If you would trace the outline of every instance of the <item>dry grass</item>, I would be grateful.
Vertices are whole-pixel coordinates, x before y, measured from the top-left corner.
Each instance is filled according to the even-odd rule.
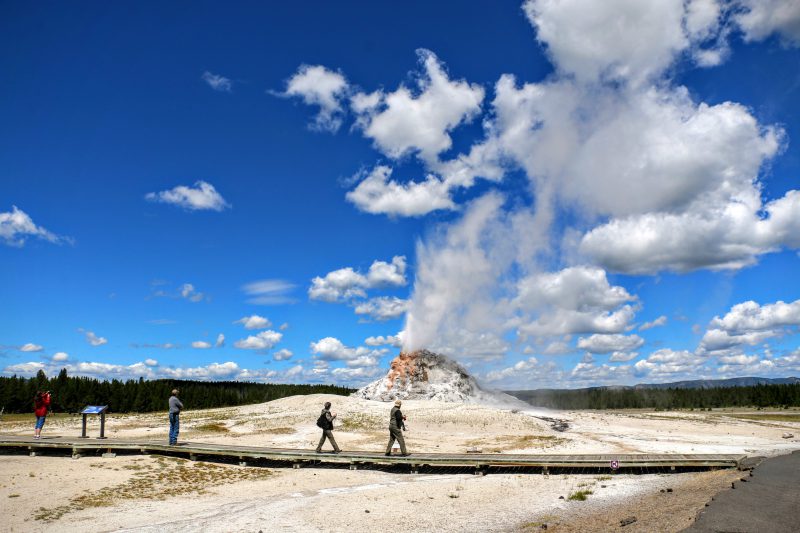
[[[479,439],[466,442],[467,446],[475,446],[483,449],[483,451],[490,453],[501,453],[509,450],[513,450],[534,448],[545,449],[557,446],[562,444],[568,442],[568,439],[545,435],[499,435],[490,440]]]
[[[725,414],[726,417],[745,420],[760,421],[792,422],[800,422],[800,413],[785,414],[767,413],[762,414],[758,413],[759,414]]]
[[[198,425],[193,428],[196,431],[207,433],[227,433],[230,431],[226,425],[218,422],[211,422],[199,425]]]
[[[268,470],[260,468],[239,468],[231,466],[189,461],[184,459],[165,457],[155,457],[145,465],[129,465],[124,468],[135,471],[132,477],[122,484],[93,491],[85,491],[82,495],[72,498],[69,503],[51,508],[41,507],[34,513],[34,519],[49,522],[57,520],[68,513],[82,510],[87,508],[110,507],[124,500],[140,500],[153,499],[160,500],[170,497],[194,494],[206,494],[205,488],[243,481],[264,479],[272,474]]]
[[[575,492],[574,492],[568,496],[568,500],[577,501],[585,501],[590,495],[594,493],[590,490],[580,490]]]

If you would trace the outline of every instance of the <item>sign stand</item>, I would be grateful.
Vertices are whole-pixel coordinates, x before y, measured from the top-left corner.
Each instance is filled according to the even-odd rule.
[[[99,414],[101,423],[100,430],[100,435],[97,439],[105,439],[104,433],[105,425],[105,414],[109,406],[90,406],[85,407],[81,412],[82,416],[82,433],[80,438],[88,438],[86,433],[87,431],[87,414]]]

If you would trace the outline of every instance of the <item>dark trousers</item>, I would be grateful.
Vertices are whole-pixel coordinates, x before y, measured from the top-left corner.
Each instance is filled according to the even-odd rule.
[[[391,453],[392,447],[396,439],[401,449],[401,453],[405,455],[407,452],[402,431],[398,428],[390,427],[389,429],[390,435],[388,444],[386,450],[387,455]]]
[[[170,428],[169,435],[169,444],[176,444],[179,432],[180,423],[179,420],[179,413],[169,413]]]
[[[334,451],[339,452],[340,450],[334,438],[332,430],[323,430],[319,443],[316,449],[317,453],[321,452],[321,449],[325,442],[326,438],[329,440],[334,449]]]

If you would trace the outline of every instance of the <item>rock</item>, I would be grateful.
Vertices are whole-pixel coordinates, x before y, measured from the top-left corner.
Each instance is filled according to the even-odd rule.
[[[620,520],[620,527],[624,527],[637,521],[637,519],[635,516],[631,516]]]
[[[787,439],[792,438],[795,436],[791,433],[786,432],[782,434],[782,438]]]
[[[564,498],[563,494],[562,496],[559,496],[559,499],[563,500]]]
[[[370,511],[369,510],[365,510],[365,513],[370,513]]]
[[[735,489],[735,482],[731,482],[731,489]]]
[[[671,488],[667,488],[666,491],[668,493],[672,493],[673,491],[673,489]]]

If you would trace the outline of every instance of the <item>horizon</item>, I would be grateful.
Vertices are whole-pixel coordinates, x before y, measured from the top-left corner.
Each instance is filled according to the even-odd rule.
[[[800,5],[786,0],[778,12],[754,0],[672,0],[655,4],[626,0],[612,3],[477,0],[465,3],[365,5],[355,3],[269,6],[190,4],[3,5],[0,10],[0,65],[8,80],[0,89],[0,376],[67,373],[104,379],[171,379],[335,384],[357,389],[383,376],[401,350],[429,349],[458,361],[484,386],[496,389],[577,388],[739,377],[787,378],[800,375],[800,161]]]

